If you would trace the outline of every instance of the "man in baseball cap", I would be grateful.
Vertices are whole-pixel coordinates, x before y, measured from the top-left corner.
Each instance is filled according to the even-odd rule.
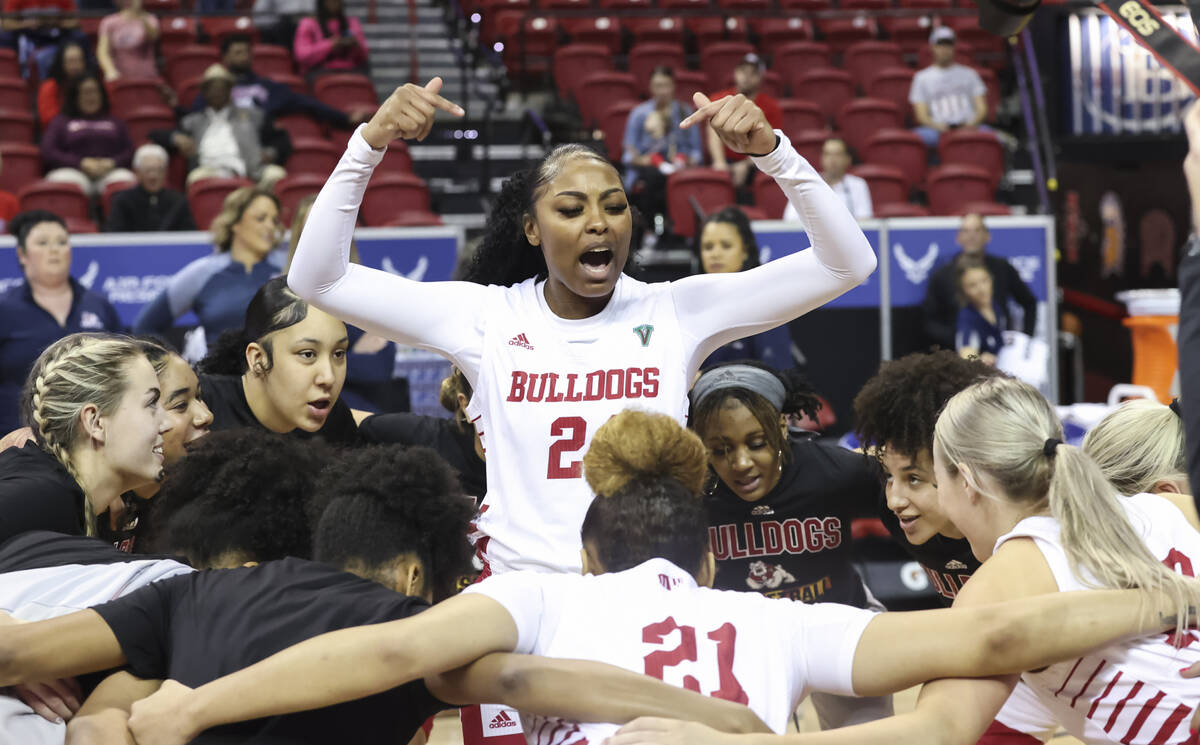
[[[956,128],[978,129],[987,114],[986,88],[978,73],[970,67],[959,64],[954,60],[956,36],[953,30],[945,26],[934,27],[930,36],[933,64],[917,73],[914,77],[909,97],[918,126],[914,130],[931,149],[936,149],[941,133]]]
[[[783,115],[779,102],[772,96],[761,90],[766,66],[762,58],[754,53],[748,53],[740,60],[733,71],[734,87],[725,89],[712,94],[709,99],[714,100],[739,93],[754,101],[762,110],[767,120],[773,128],[783,128]],[[707,133],[707,148],[714,168],[729,171],[735,187],[741,190],[751,184],[755,170],[752,161],[743,154],[736,153],[724,146],[716,135],[710,129]]]

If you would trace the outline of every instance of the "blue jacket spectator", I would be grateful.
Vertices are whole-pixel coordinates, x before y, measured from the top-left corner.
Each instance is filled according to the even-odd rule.
[[[624,132],[622,161],[626,167],[625,186],[630,190],[639,176],[648,168],[658,168],[652,161],[654,154],[660,154],[665,162],[672,162],[676,155],[682,156],[682,164],[688,166],[703,162],[699,127],[681,131],[678,124],[692,112],[691,108],[675,99],[674,71],[669,67],[661,66],[654,70],[650,82],[651,99],[641,103],[630,112]],[[657,112],[661,120],[661,129],[654,125],[651,115]],[[653,122],[651,127],[647,127],[647,121]]]

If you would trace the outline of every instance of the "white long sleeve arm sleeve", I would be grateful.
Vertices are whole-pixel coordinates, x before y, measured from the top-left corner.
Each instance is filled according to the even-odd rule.
[[[373,170],[386,152],[374,150],[357,130],[350,139],[347,150],[317,197],[304,228],[288,274],[288,285],[301,297],[330,314],[372,333],[398,342],[435,351],[451,358],[473,381],[477,370],[481,338],[472,330],[478,328],[486,288],[467,282],[419,282],[378,270],[349,263],[351,242],[361,202]]]
[[[874,271],[877,261],[873,250],[852,214],[811,165],[795,151],[787,137],[777,131],[780,141],[773,153],[753,159],[760,170],[774,177],[806,225],[813,247],[743,272],[728,274],[700,274],[673,282],[671,290],[686,346],[692,350],[687,370],[692,375],[707,356],[724,344],[771,329],[813,310],[863,282]]]

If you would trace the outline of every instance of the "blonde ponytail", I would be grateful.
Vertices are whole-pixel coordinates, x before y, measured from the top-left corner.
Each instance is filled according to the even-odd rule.
[[[1085,585],[1163,593],[1176,606],[1179,632],[1188,624],[1188,608],[1200,605],[1200,582],[1177,574],[1155,558],[1129,520],[1116,491],[1093,460],[1078,448],[1060,443],[1047,450],[1047,440],[1062,441],[1062,426],[1052,408],[1035,388],[1014,379],[998,378],[978,382],[949,399],[936,425],[934,447],[953,474],[958,474],[957,463],[969,466],[969,485],[982,495],[997,500],[1024,504],[1032,513],[1046,506],[1060,525],[1062,545],[1074,576]]]
[[[1105,417],[1085,435],[1082,446],[1085,453],[1094,460],[1119,493],[1127,495],[1154,491],[1155,485],[1162,481],[1187,482],[1186,454],[1182,419],[1168,407],[1148,399],[1135,399],[1126,402]]]

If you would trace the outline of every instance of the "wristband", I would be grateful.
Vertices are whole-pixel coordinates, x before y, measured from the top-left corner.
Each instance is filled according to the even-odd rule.
[[[769,155],[777,149],[781,141],[781,140],[778,134],[775,134],[775,143],[771,150],[766,153],[747,153],[745,154],[751,157],[764,157]]]

